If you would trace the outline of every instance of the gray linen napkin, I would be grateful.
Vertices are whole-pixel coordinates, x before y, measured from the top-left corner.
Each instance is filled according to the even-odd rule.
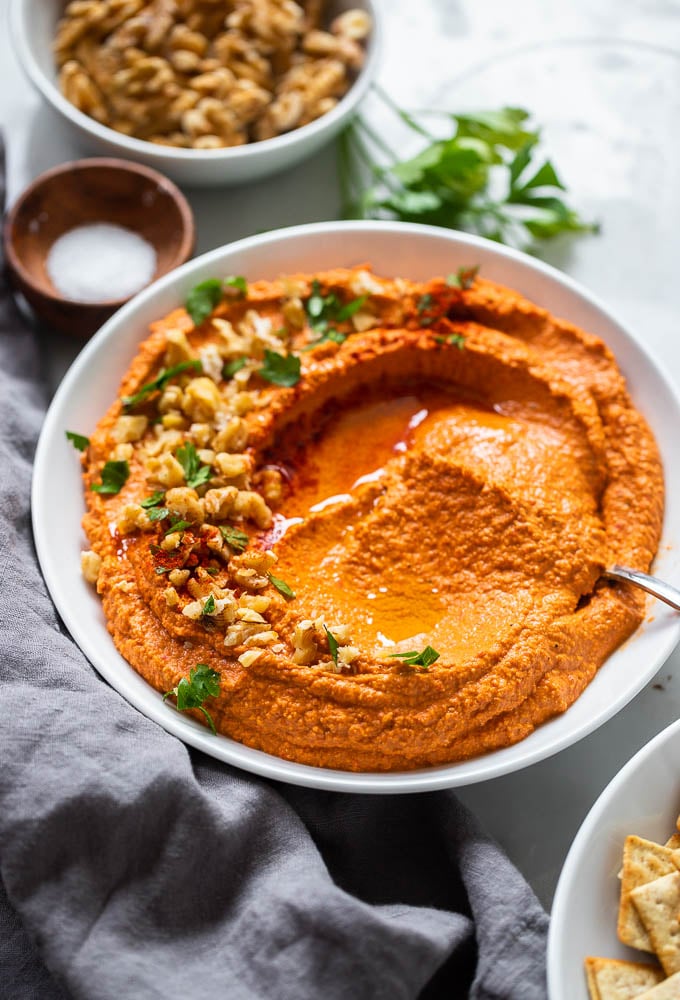
[[[153,1000],[229,1000],[446,997],[479,1000],[544,1000],[547,918],[526,883],[451,792],[395,797],[339,795],[278,785],[235,770],[191,750],[137,712],[102,681],[62,627],[41,579],[32,544],[29,509],[31,462],[44,410],[37,346],[0,285],[0,997],[10,1000]]]

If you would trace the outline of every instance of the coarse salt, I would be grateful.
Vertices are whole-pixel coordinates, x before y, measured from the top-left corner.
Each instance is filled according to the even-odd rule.
[[[135,232],[115,224],[95,223],[75,227],[59,237],[51,247],[46,260],[46,270],[52,283],[59,293],[69,299],[86,302],[96,302],[123,299],[131,296],[151,281],[155,273],[157,260],[154,247]]]

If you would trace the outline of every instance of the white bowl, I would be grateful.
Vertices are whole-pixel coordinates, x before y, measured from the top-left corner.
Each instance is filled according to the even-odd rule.
[[[652,960],[650,956],[619,943],[616,932],[620,885],[617,874],[621,866],[623,845],[627,835],[634,834],[662,843],[676,830],[676,819],[680,810],[680,720],[661,732],[634,756],[602,792],[583,823],[574,841],[562,871],[554,899],[548,945],[548,979],[550,1000],[589,1000],[583,969],[583,960],[588,955],[639,961]]]
[[[62,117],[87,152],[126,157],[156,168],[180,184],[203,186],[226,185],[254,181],[294,165],[320,148],[337,135],[353,115],[366,93],[375,74],[380,34],[379,15],[372,0],[334,0],[330,7],[333,13],[357,6],[368,11],[373,19],[373,31],[368,44],[365,64],[347,93],[332,111],[307,125],[275,138],[232,148],[211,150],[176,149],[129,137],[105,126],[80,111],[63,96],[59,88],[52,46],[58,20],[65,6],[63,0],[10,0],[10,24],[16,52],[24,70],[35,87]]]
[[[79,524],[84,508],[78,460],[63,433],[67,429],[89,434],[117,392],[119,383],[150,323],[183,302],[192,285],[211,276],[241,273],[249,279],[274,278],[279,274],[371,262],[377,273],[422,279],[455,271],[457,266],[479,264],[485,277],[514,287],[551,311],[603,337],[616,354],[637,405],[648,418],[666,461],[667,499],[663,537],[656,566],[658,574],[677,584],[680,578],[680,468],[675,461],[680,404],[671,387],[638,342],[605,309],[567,277],[528,256],[480,238],[431,227],[396,223],[334,222],[300,226],[248,238],[200,256],[149,287],[113,316],[83,350],[62,382],[46,417],[36,456],[32,500],[36,546],[46,582],[61,615],[77,642],[101,674],[139,709],[185,741],[225,761],[274,778],[317,787],[366,792],[406,792],[469,784],[510,772],[547,757],[588,734],[625,706],[656,672],[676,644],[680,634],[680,617],[657,603],[653,622],[648,622],[605,663],[585,692],[568,711],[542,726],[519,744],[461,763],[402,773],[351,773],[322,769],[281,760],[222,737],[214,738],[204,727],[170,709],[118,654],[108,634],[98,598],[80,575],[79,555],[85,541]]]

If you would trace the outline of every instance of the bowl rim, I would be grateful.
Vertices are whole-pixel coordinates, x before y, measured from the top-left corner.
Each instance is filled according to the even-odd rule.
[[[47,487],[44,467],[54,432],[62,432],[61,409],[101,345],[114,340],[116,333],[165,292],[176,286],[178,292],[192,280],[202,280],[227,254],[231,256],[301,237],[328,236],[342,232],[365,233],[369,231],[402,237],[413,234],[459,245],[466,254],[473,250],[512,262],[549,280],[553,286],[560,287],[597,313],[634,352],[642,354],[651,373],[680,412],[680,394],[651,353],[600,300],[567,275],[545,263],[519,251],[473,235],[420,224],[373,221],[327,221],[294,226],[250,236],[206,252],[147,287],[106,322],[83,349],[64,378],[45,417],[36,452],[32,488],[32,512],[35,543],[43,574],[52,598],[83,652],[111,685],[149,717],[183,741],[227,763],[276,780],[335,791],[390,794],[433,790],[474,784],[508,774],[548,758],[589,735],[627,705],[658,670],[680,639],[680,619],[665,623],[663,637],[654,651],[653,668],[643,663],[632,682],[571,729],[553,734],[548,746],[529,742],[534,733],[508,748],[446,765],[400,772],[356,772],[331,770],[293,762],[250,748],[228,738],[217,747],[201,725],[162,708],[151,701],[141,710],[134,699],[135,679],[149,687],[120,656],[120,660],[135,676],[121,679],[119,667],[102,669],[97,644],[82,635],[81,618],[72,615],[60,594],[57,571],[50,566],[50,539],[40,522],[41,498]],[[551,725],[552,719],[538,729]]]
[[[664,728],[640,748],[635,753],[611,779],[592,804],[573,840],[559,876],[553,900],[547,948],[547,964],[548,994],[551,999],[557,996],[561,985],[559,978],[559,946],[566,929],[564,925],[569,898],[568,889],[575,876],[582,854],[598,828],[612,801],[635,773],[664,746],[675,742],[680,734],[680,718]]]
[[[382,24],[375,0],[364,0],[372,19],[372,27],[364,63],[349,88],[333,109],[312,122],[272,138],[225,148],[201,150],[159,145],[126,135],[100,123],[74,106],[42,70],[34,56],[32,46],[24,29],[22,13],[29,0],[10,0],[9,9],[10,29],[20,65],[34,86],[53,107],[77,126],[88,132],[102,142],[118,146],[127,152],[161,162],[176,158],[178,163],[219,162],[242,162],[253,156],[283,151],[306,139],[311,140],[344,120],[365,97],[375,76],[379,54],[382,47]]]
[[[8,268],[27,286],[44,301],[69,308],[86,310],[106,308],[117,309],[130,300],[130,295],[119,298],[88,301],[73,299],[42,288],[35,284],[32,273],[26,268],[15,248],[14,237],[18,217],[26,202],[46,183],[64,174],[76,173],[87,170],[112,169],[144,178],[168,194],[178,210],[181,223],[181,239],[176,253],[171,263],[156,280],[161,278],[189,260],[195,247],[196,229],[193,212],[186,197],[176,184],[156,169],[143,164],[114,157],[92,157],[68,161],[57,165],[38,175],[16,198],[7,213],[3,229],[3,247]]]

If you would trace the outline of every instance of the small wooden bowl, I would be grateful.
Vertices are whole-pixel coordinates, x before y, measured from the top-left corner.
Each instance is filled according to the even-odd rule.
[[[46,260],[51,246],[61,235],[77,226],[95,223],[115,224],[133,230],[156,249],[157,263],[154,280],[188,260],[194,249],[195,229],[192,212],[184,196],[174,184],[155,170],[135,163],[109,158],[96,158],[65,163],[42,174],[25,190],[7,214],[4,230],[4,248],[8,271],[13,285],[25,298],[39,317],[55,329],[82,339],[87,338],[129,298],[84,302],[66,298],[54,287],[46,271]]]

